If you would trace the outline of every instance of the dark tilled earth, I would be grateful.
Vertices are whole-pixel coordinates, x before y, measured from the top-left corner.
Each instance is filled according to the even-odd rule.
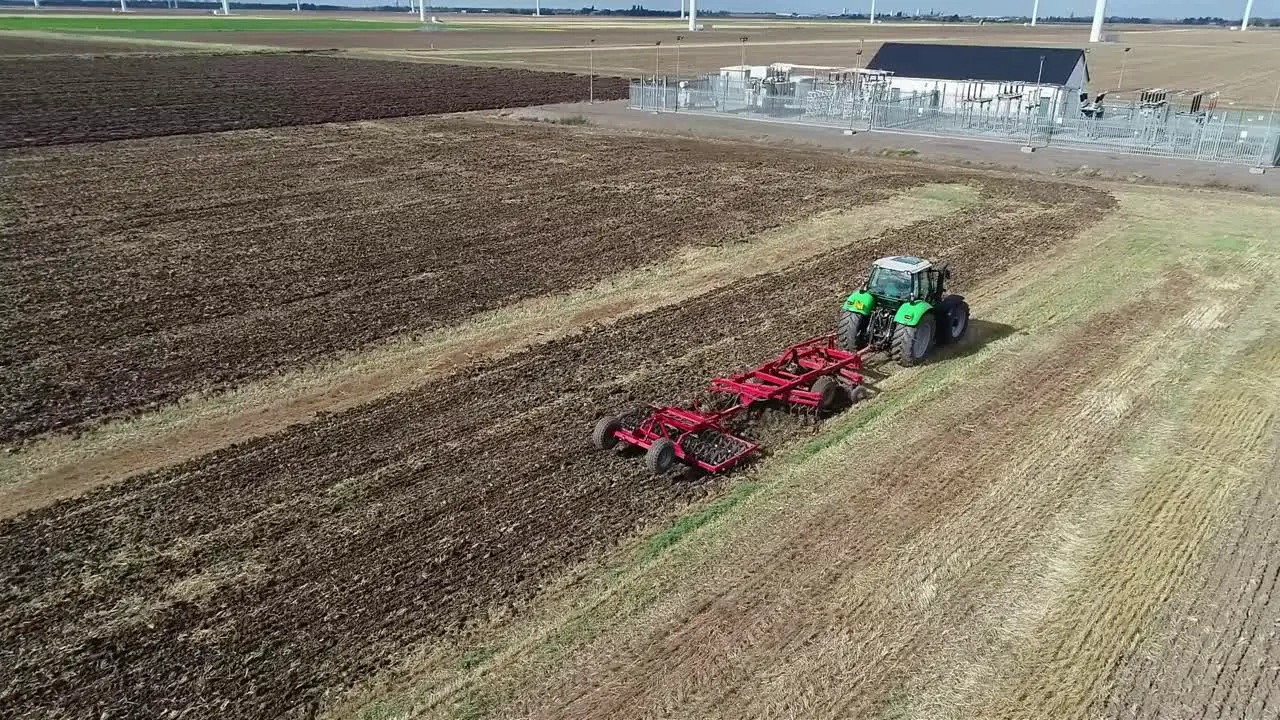
[[[7,191],[0,195],[0,443],[16,442],[47,431],[74,428],[174,401],[186,394],[261,378],[401,334],[446,327],[469,316],[526,298],[587,286],[628,268],[655,262],[690,244],[726,244],[809,214],[815,207],[856,206],[938,178],[930,169],[779,148],[620,134],[529,122],[443,118],[391,120],[0,153]]]
[[[1030,184],[952,173],[934,179],[979,185],[986,201],[956,216],[921,222],[771,275],[748,279],[685,303],[587,331],[381,401],[0,523],[0,667],[0,717],[306,717],[338,693],[389,665],[408,646],[520,608],[550,577],[685,502],[669,482],[646,475],[638,461],[590,451],[586,436],[595,417],[636,400],[679,400],[715,374],[756,363],[790,343],[826,329],[849,283],[877,256],[908,251],[953,262],[959,291],[1081,231],[1083,220],[1103,215],[1115,202],[1105,193],[1070,185]],[[799,432],[782,424],[771,432]]]
[[[430,64],[392,63],[301,54],[231,54],[213,55],[11,58],[0,62],[0,148],[89,142],[169,135],[447,113],[585,100],[588,96],[588,77],[582,75]],[[594,92],[597,99],[626,98],[627,80],[597,77]]]
[[[4,34],[0,34],[0,60],[38,56],[79,55],[102,55],[152,51],[163,53],[165,49],[150,45],[100,41],[90,38],[68,37],[64,38],[42,37],[38,38]]]

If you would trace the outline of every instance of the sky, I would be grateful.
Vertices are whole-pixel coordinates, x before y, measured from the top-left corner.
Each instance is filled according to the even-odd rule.
[[[1209,16],[1239,18],[1243,13],[1245,0],[1111,0],[1108,4],[1107,15],[1171,18]],[[1030,14],[1033,0],[877,0],[877,14],[897,12],[914,13],[918,8],[922,14],[932,9],[945,14],[999,15]],[[725,9],[755,12],[791,12],[821,14],[839,13],[842,8],[851,13],[869,12],[871,0],[819,0],[706,0],[698,6],[715,10]],[[543,5],[549,7],[573,7],[590,6],[616,8],[639,4],[651,9],[678,9],[678,0],[542,0]],[[1092,16],[1093,2],[1086,0],[1040,0],[1040,16],[1069,16],[1074,10],[1075,16]],[[533,0],[437,0],[439,4],[457,7],[483,6],[533,7]],[[1254,0],[1253,17],[1280,17],[1280,0]]]

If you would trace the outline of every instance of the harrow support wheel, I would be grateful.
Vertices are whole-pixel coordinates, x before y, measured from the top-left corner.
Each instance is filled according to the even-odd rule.
[[[654,475],[664,475],[670,471],[676,460],[676,452],[674,443],[668,439],[662,438],[655,441],[646,452],[645,459],[646,466]]]
[[[615,433],[622,428],[621,420],[615,416],[606,416],[599,419],[595,425],[591,437],[593,445],[600,450],[606,450],[611,449],[618,445],[619,441]]]
[[[870,393],[866,387],[862,385],[859,385],[848,388],[847,394],[850,405],[854,405],[867,399],[870,397]]]
[[[811,387],[811,391],[822,396],[816,409],[819,416],[830,414],[837,409],[844,393],[839,381],[830,376],[824,376],[817,379]]]

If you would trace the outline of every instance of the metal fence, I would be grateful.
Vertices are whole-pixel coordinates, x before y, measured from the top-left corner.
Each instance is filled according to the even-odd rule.
[[[920,135],[970,138],[1038,147],[1047,146],[1268,167],[1280,166],[1280,119],[1273,122],[1272,113],[1225,110],[1182,112],[1171,106],[1152,107],[1136,100],[1106,105],[1104,112],[1086,116],[1077,105],[1053,107],[1047,102],[1029,106],[1012,98],[966,98],[929,93],[900,94],[860,87],[855,83],[827,83],[791,84],[782,92],[736,77],[710,76],[678,83],[666,78],[631,82],[630,108],[647,111],[675,112],[751,119],[862,131],[881,131]]]

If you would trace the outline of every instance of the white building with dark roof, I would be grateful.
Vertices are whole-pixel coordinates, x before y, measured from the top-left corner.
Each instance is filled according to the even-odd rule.
[[[1089,79],[1085,51],[1080,49],[1001,46],[955,45],[889,42],[882,45],[867,66],[868,70],[881,71],[889,75],[889,100],[908,100],[950,110],[970,108],[1005,115],[1011,111],[1032,110],[1044,117],[1056,118],[1078,113]]]

